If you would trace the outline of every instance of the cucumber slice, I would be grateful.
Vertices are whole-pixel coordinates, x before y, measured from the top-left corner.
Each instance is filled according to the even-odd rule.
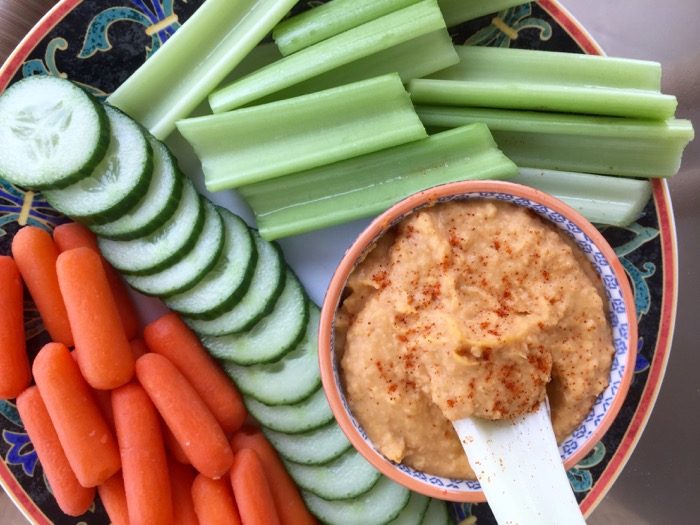
[[[331,462],[352,447],[350,443],[338,425],[334,421],[327,425],[305,434],[288,434],[276,432],[263,427],[263,432],[271,443],[283,458],[296,464],[311,465],[320,465]]]
[[[244,221],[234,214],[223,208],[219,208],[219,212],[223,219],[225,234],[225,242],[223,250],[215,265],[204,277],[201,281],[188,291],[169,297],[165,303],[173,310],[185,315],[204,318],[222,313],[234,306],[247,291],[251,281],[257,258],[257,254],[251,233]]]
[[[81,88],[69,81],[50,76],[32,76],[13,84],[0,97],[0,176],[12,183],[29,189],[42,190],[65,187],[90,175],[95,167],[102,161],[110,142],[109,123],[104,108]]]
[[[224,242],[224,232],[223,221],[215,206],[205,199],[203,199],[205,203],[205,219],[203,229],[193,248],[180,260],[164,270],[155,274],[142,276],[134,275],[126,275],[125,280],[135,289],[147,295],[164,297],[185,291],[196,285],[216,263],[222,251]]]
[[[249,365],[267,363],[278,360],[285,354],[294,348],[304,335],[308,319],[308,307],[306,297],[300,283],[288,269],[284,288],[271,313],[259,321],[249,331],[236,334],[220,336],[205,336],[201,338],[203,344],[213,356],[241,365]]]
[[[408,503],[396,518],[389,522],[389,525],[421,525],[423,518],[427,511],[428,506],[430,502],[430,498],[414,492],[411,492]]]
[[[431,499],[429,503],[425,514],[421,523],[424,525],[448,525],[451,523],[446,502],[436,499]]]
[[[271,312],[284,287],[286,273],[284,269],[284,262],[280,251],[277,245],[269,243],[261,238],[256,232],[252,233],[257,256],[257,262],[247,291],[239,303],[212,320],[200,320],[187,316],[183,318],[187,325],[199,334],[205,336],[219,336],[241,332],[252,327],[260,320]]]
[[[143,197],[121,217],[109,223],[98,225],[91,225],[92,231],[102,237],[121,240],[131,240],[148,235],[166,222],[173,215],[182,195],[183,183],[183,176],[179,173],[174,159],[165,145],[146,132],[148,141],[153,151],[153,171],[150,184]]]
[[[90,175],[63,189],[47,190],[42,193],[52,206],[62,213],[85,224],[99,224],[112,221],[120,217],[141,198],[149,185],[153,170],[152,150],[140,126],[134,121],[116,109],[105,106],[106,113],[110,124],[110,143],[106,154]]]
[[[245,403],[250,414],[262,425],[272,430],[291,434],[307,432],[318,428],[335,419],[322,387],[319,387],[311,396],[295,404],[283,405],[267,405],[250,396],[245,396]]]
[[[137,275],[153,274],[165,269],[181,259],[193,247],[201,232],[204,220],[204,208],[203,201],[190,181],[186,180],[181,199],[173,216],[163,225],[148,236],[128,241],[121,241],[99,238],[98,243],[103,256],[118,270],[124,274]]]
[[[240,366],[231,362],[223,362],[224,369],[237,385],[242,392],[268,405],[292,404],[302,401],[311,395],[319,386],[321,382],[317,356],[318,350],[318,328],[319,312],[316,306],[312,304],[310,316],[304,339],[295,349],[284,356],[281,360],[270,363],[253,366]]]
[[[302,491],[302,495],[310,511],[323,522],[330,525],[379,525],[386,524],[395,519],[408,503],[410,495],[409,491],[403,487],[382,476],[372,489],[358,497],[347,500],[328,501],[308,491]]]
[[[322,498],[329,500],[341,500],[354,498],[368,492],[382,477],[381,473],[377,470],[353,448],[351,448],[335,460],[324,465],[302,465],[285,461],[289,473],[300,487]]]

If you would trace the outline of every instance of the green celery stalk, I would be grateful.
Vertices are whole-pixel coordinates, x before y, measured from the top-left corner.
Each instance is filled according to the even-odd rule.
[[[591,174],[566,172],[528,168],[520,168],[517,176],[510,181],[529,186],[553,195],[578,211],[591,222],[616,226],[625,226],[638,219],[651,196],[651,181],[619,177],[611,177]]]
[[[393,72],[397,72],[404,83],[431,73],[454,64],[459,60],[448,32],[443,29],[424,35],[344,65],[261,99],[260,103],[294,97]]]
[[[209,100],[212,110],[217,113],[239,107],[354,61],[393,47],[401,43],[445,28],[444,20],[435,0],[422,0],[420,2],[371,21],[301,50],[224,87],[211,94]]]
[[[418,2],[420,0],[333,0],[285,20],[278,24],[273,31],[273,38],[281,53],[285,56],[343,32],[380,17]]]
[[[523,0],[438,0],[448,27],[454,26],[466,21],[472,20],[488,14],[495,13],[501,10],[524,4],[531,3]]]
[[[482,124],[474,124],[434,135],[422,140],[273,180],[239,188],[240,192],[254,211],[261,235],[269,240],[307,232],[380,213],[408,195],[439,184],[470,179],[499,179],[513,177],[517,172],[516,166],[498,150],[486,126]]]
[[[423,138],[427,135],[397,74],[391,74],[299,97],[215,115],[206,116],[178,121],[178,130],[193,147],[202,163],[207,189],[215,191],[278,177]]]
[[[458,46],[459,63],[428,78],[411,80],[410,90],[413,101],[420,104],[482,107],[566,112],[639,118],[665,119],[674,116],[677,104],[676,97],[660,94],[661,67],[659,63],[605,57],[518,49]]]
[[[661,65],[657,62],[600,56],[537,50],[456,45],[455,50],[461,60],[453,66],[430,75],[432,79],[489,81],[495,78],[505,82],[527,81],[576,86],[586,84],[609,87],[661,91]]]
[[[108,99],[109,103],[121,109],[151,131],[158,139],[164,139],[174,130],[176,121],[189,115],[226,76],[269,32],[295,4],[295,0],[207,0],[190,19],[148,60],[121,85]]]
[[[504,153],[518,165],[543,169],[648,178],[670,177],[679,170],[683,149],[694,136],[692,124],[688,120],[674,119],[659,121],[554,113],[545,113],[494,109],[433,106],[416,106],[416,110],[426,127],[433,129],[442,129],[456,127],[476,122],[482,122],[488,125],[497,143]]]

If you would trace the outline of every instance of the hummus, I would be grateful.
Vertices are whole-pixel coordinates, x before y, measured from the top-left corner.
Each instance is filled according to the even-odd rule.
[[[555,227],[524,208],[497,201],[482,200],[446,203],[415,212],[383,237],[348,279],[343,302],[336,318],[336,349],[340,354],[341,372],[350,408],[370,438],[386,457],[431,474],[455,478],[475,478],[450,421],[473,416],[489,419],[511,418],[532,411],[548,395],[555,434],[559,442],[568,436],[588,413],[597,396],[607,385],[613,355],[612,336],[605,312],[602,287],[598,276],[578,248]]]

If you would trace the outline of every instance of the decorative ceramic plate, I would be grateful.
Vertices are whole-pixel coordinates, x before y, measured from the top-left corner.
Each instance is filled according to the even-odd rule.
[[[585,514],[592,511],[614,482],[635,446],[648,419],[660,387],[668,359],[677,299],[677,258],[672,210],[666,182],[657,180],[653,184],[653,197],[639,221],[625,228],[600,228],[619,256],[633,286],[639,323],[638,360],[629,394],[615,422],[599,444],[567,474]],[[80,83],[100,98],[108,95],[151,55],[191,16],[203,0],[61,0],[31,31],[0,70],[0,90],[23,77],[40,74],[57,75]],[[603,52],[593,39],[555,0],[539,0],[472,21],[450,30],[455,43],[598,54]],[[46,524],[105,524],[110,522],[98,500],[86,514],[76,519],[63,515],[56,506],[34,450],[24,430],[13,403],[0,401],[0,482],[31,522]],[[358,222],[282,241],[287,260],[302,279],[313,300],[320,304],[332,272],[343,253],[368,221]],[[0,179],[0,254],[9,254],[12,237],[21,226],[31,224],[49,230],[65,220],[38,194],[28,193]],[[26,331],[32,356],[49,338],[30,299],[25,302]],[[456,504],[452,506],[453,518],[482,525],[496,523],[487,504]],[[170,142],[186,172],[201,186],[197,161],[184,148],[181,140]],[[211,196],[213,200],[251,218],[231,191]],[[303,0],[295,7],[296,12],[318,4],[318,0]]]

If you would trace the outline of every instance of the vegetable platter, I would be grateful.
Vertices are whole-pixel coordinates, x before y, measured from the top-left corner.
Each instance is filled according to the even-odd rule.
[[[624,227],[600,226],[604,234],[616,250],[633,284],[640,332],[635,377],[625,404],[611,429],[589,455],[567,474],[584,513],[590,513],[609,489],[634,448],[655,402],[669,355],[677,295],[677,253],[671,206],[666,181],[654,178],[649,202],[637,221]],[[202,0],[145,2],[121,0],[90,1],[61,0],[31,31],[0,70],[0,90],[32,75],[51,75],[71,79],[99,99],[105,99],[166,42],[203,4]],[[556,0],[542,0],[512,7],[504,4],[501,10],[449,28],[449,34],[455,44],[544,50],[583,54],[603,54],[598,44]],[[29,520],[35,523],[103,524],[109,521],[98,499],[84,515],[74,519],[63,514],[55,504],[36,454],[12,401],[1,401],[0,482]],[[280,242],[285,258],[313,303],[321,303],[328,281],[343,252],[368,221],[364,219],[284,239]],[[49,201],[75,207],[70,213],[100,219],[100,210],[86,210],[61,190],[49,190],[46,195],[24,190],[0,178],[0,255],[10,254],[13,237],[22,226],[33,225],[49,232],[68,220],[52,208]],[[255,224],[251,212],[233,190],[208,194],[198,160],[187,142],[176,132],[167,141],[182,169],[211,201],[242,216],[251,225]],[[30,300],[25,301],[25,327],[29,352],[33,355],[50,339],[34,306]],[[158,290],[184,309],[189,305],[177,300],[177,279],[143,279],[137,267],[128,278],[131,285],[146,291]],[[456,523],[473,517],[480,523],[495,523],[487,504],[450,504],[451,517]],[[181,119],[197,109],[180,99],[173,105],[173,92],[149,94],[162,99],[163,107],[174,107]],[[156,302],[137,295],[141,313],[149,322],[163,311]],[[249,100],[243,84],[236,93],[224,90],[216,103],[224,106]],[[161,130],[166,136],[173,117],[164,111],[148,127],[157,135]],[[302,0],[291,11],[298,14],[321,3],[314,0]],[[291,53],[301,45],[289,30],[284,49]],[[421,85],[428,104],[434,95],[431,85]],[[279,448],[285,440],[271,431],[268,437]],[[122,233],[135,225],[110,223]],[[203,72],[193,72],[205,81],[218,85]],[[454,1],[444,0],[443,9],[449,11]],[[222,237],[220,224],[210,227]],[[294,291],[290,289],[288,302],[293,303]],[[536,170],[523,176],[537,177]]]

